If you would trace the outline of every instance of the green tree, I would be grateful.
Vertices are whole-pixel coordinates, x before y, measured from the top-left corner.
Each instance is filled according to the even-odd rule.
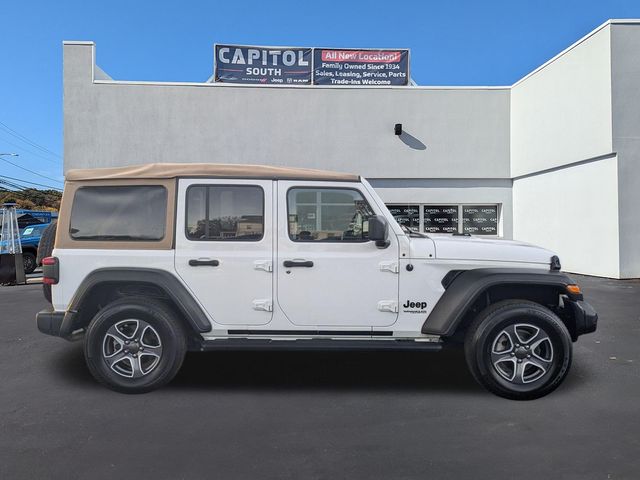
[[[0,188],[0,204],[7,203],[17,203],[19,208],[35,210],[58,210],[60,206],[60,202],[62,193],[55,190],[40,190],[31,188],[18,191],[11,191],[6,189]]]

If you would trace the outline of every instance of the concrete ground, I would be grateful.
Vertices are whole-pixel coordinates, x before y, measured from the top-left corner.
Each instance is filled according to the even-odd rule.
[[[34,314],[46,305],[38,285],[0,288],[0,478],[128,479],[235,478],[311,479],[315,478],[526,479],[640,479],[640,282],[581,278],[588,299],[600,313],[599,332],[581,338],[575,346],[573,368],[563,385],[549,396],[532,402],[514,402],[491,395],[475,384],[467,371],[461,352],[427,353],[392,352],[374,353],[316,353],[298,352],[190,354],[176,380],[166,388],[145,395],[129,396],[111,392],[94,382],[84,366],[81,345],[42,335],[35,329]]]

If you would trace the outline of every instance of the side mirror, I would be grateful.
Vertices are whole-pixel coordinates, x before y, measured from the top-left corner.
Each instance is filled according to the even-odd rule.
[[[383,216],[379,215],[374,215],[368,219],[369,225],[369,240],[374,241],[378,248],[386,248],[390,245],[390,241],[387,239],[388,235],[388,224],[386,220]]]

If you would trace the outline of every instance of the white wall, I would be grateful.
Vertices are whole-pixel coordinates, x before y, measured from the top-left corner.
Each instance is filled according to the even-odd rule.
[[[616,278],[620,275],[619,262],[618,189],[618,159],[614,156],[609,158],[515,180],[513,186],[513,208],[514,238],[537,244],[555,251],[560,257],[563,269],[570,272]]]
[[[626,24],[622,22],[612,26],[612,69],[613,126],[614,146],[619,158],[620,246],[620,258],[621,278],[640,278],[640,52],[640,26],[636,23]]]
[[[578,273],[614,277],[621,276],[621,263],[619,203],[619,166],[624,159],[614,153],[612,87],[612,32],[618,25],[606,23],[512,86],[511,103],[511,173],[513,179],[513,238],[542,245],[556,251],[560,256],[564,269]],[[635,276],[640,275],[640,269],[636,269]]]
[[[578,42],[512,86],[511,101],[511,173],[514,177],[607,154],[612,153],[611,60],[611,25],[605,25]]]
[[[398,88],[278,87],[207,84],[159,84],[94,80],[94,46],[90,44],[64,44],[64,169],[98,166],[104,167],[153,162],[201,162],[267,164],[310,167],[358,173],[370,178],[509,178],[509,88]],[[402,123],[406,133],[400,137],[393,134],[395,123]]]

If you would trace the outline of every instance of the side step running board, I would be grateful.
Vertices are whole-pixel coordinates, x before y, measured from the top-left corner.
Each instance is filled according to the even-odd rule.
[[[361,351],[399,350],[440,351],[442,347],[442,342],[432,342],[416,341],[408,339],[390,340],[373,340],[293,339],[278,340],[268,339],[228,338],[202,341],[200,345],[200,351],[231,350],[281,350],[286,351],[297,350],[330,351],[334,350]]]

